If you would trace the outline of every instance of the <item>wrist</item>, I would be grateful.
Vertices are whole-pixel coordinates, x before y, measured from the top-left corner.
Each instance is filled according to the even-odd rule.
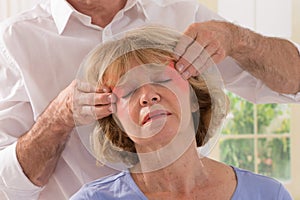
[[[38,121],[39,121],[43,124],[48,124],[46,125],[52,132],[57,133],[68,133],[75,127],[75,123],[73,118],[72,111],[67,106],[63,106],[58,103],[54,100],[47,108],[43,114],[39,117]]]
[[[234,58],[241,58],[246,57],[250,58],[255,54],[260,54],[260,51],[263,51],[263,49],[258,47],[261,47],[262,40],[263,36],[259,34],[252,31],[252,30],[235,25],[231,26],[233,38],[231,55],[230,56]]]

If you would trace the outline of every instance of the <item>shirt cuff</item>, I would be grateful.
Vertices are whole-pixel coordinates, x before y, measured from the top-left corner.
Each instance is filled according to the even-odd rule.
[[[20,196],[30,197],[30,199],[37,199],[39,195],[43,188],[37,186],[32,183],[27,177],[24,173],[18,161],[16,153],[16,146],[17,142],[16,142],[11,145],[0,151],[0,164],[1,162],[0,169],[0,189],[6,194],[9,199],[15,199]]]

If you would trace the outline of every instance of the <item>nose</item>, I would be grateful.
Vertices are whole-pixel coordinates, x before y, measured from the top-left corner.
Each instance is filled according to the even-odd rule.
[[[155,104],[159,102],[160,102],[161,97],[160,96],[154,89],[153,86],[143,86],[143,87],[140,100],[140,105],[143,106],[147,106]]]

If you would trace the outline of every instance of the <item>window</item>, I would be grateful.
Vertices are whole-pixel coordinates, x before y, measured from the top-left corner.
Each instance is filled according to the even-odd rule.
[[[228,121],[222,132],[222,138],[219,145],[220,151],[220,160],[229,164],[256,172],[264,175],[273,177],[283,181],[289,181],[291,177],[290,154],[290,105],[282,104],[277,104],[255,105],[244,100],[230,93],[228,95],[231,102],[231,110]]]
[[[292,195],[294,199],[300,199],[299,185],[300,181],[300,161],[299,157],[300,147],[299,143],[300,139],[300,104],[272,104],[256,105],[248,102],[233,94],[228,93],[231,103],[231,109],[221,135],[220,140],[216,145],[210,155],[214,159],[221,161],[227,164],[250,170],[254,172],[275,178],[283,183]]]
[[[211,153],[211,157],[217,160],[222,160],[223,162],[273,177],[283,182],[286,187],[292,195],[295,200],[300,199],[300,192],[299,188],[300,178],[300,161],[299,157],[300,149],[300,104],[280,105],[254,105],[243,100],[233,94],[229,94],[231,100],[234,105],[232,112],[229,116],[230,119],[224,128],[220,141],[215,147]],[[282,37],[290,39],[299,43],[300,42],[299,13],[300,0],[267,0],[263,1],[257,0],[248,0],[244,1],[234,0],[199,0],[228,20],[266,35]],[[240,117],[240,121],[236,120]]]

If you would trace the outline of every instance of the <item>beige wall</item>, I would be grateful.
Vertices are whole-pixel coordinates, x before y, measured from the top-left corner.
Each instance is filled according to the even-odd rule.
[[[293,4],[291,5],[293,5],[292,12],[293,10],[292,17],[292,29],[293,27],[292,34],[292,40],[296,42],[300,43],[300,11],[299,13],[300,7],[300,0],[293,0]]]
[[[293,0],[292,2],[293,6],[292,18],[292,40],[298,43],[300,43],[300,11],[299,13],[300,7],[300,0]],[[214,11],[217,12],[218,8],[218,0],[198,0],[202,3]]]
[[[300,130],[300,126],[299,122],[300,116],[300,106],[299,104],[292,105],[291,120],[291,133],[292,137],[291,144],[291,183],[289,183],[285,184],[285,185],[292,195],[295,200],[300,200],[300,192],[299,188],[300,178],[300,173],[299,169],[300,169],[299,148],[300,134],[298,130]]]
[[[212,10],[217,12],[218,6],[218,0],[199,0],[200,2],[209,8],[212,9]]]
[[[27,9],[29,9],[35,5],[39,0],[0,0],[0,20],[2,20],[13,15],[14,15]]]

